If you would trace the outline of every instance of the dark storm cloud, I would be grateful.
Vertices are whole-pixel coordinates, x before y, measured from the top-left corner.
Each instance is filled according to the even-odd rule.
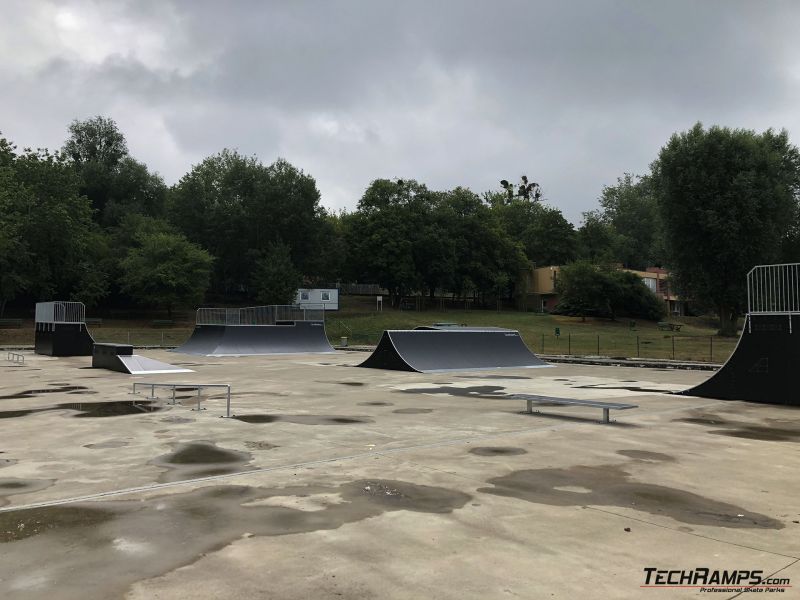
[[[282,155],[316,177],[326,206],[352,208],[371,178],[412,176],[438,189],[466,185],[480,192],[525,172],[544,186],[548,200],[573,220],[595,205],[600,189],[625,171],[643,172],[672,132],[690,127],[695,121],[761,129],[786,127],[796,137],[800,122],[796,109],[800,89],[799,6],[794,2],[661,2],[588,0],[580,2],[249,2],[11,3],[0,32],[3,133],[23,145],[60,146],[68,121],[100,113],[114,117],[127,135],[132,152],[173,182],[204,156],[230,146],[269,162]]]

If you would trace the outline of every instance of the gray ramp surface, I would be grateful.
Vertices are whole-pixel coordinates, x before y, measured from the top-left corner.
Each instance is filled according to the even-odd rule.
[[[468,328],[458,329],[453,328],[437,330],[389,330],[385,331],[375,351],[360,367],[413,371],[429,373],[449,371],[484,370],[508,368],[537,368],[550,366],[530,351],[524,343],[519,333],[513,330],[472,329]]]
[[[197,326],[191,338],[182,346],[174,351],[183,353],[211,356],[231,356],[320,353],[330,353],[334,351],[327,339],[323,321],[294,321],[276,325],[259,325]]]
[[[192,370],[179,367],[166,363],[138,355],[125,356],[121,355],[117,357],[128,373],[135,375],[173,373],[184,373],[193,372]]]

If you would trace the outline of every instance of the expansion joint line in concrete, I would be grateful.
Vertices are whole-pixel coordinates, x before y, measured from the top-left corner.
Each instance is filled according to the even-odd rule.
[[[765,577],[764,579],[772,579],[776,575],[781,572],[791,567],[799,562],[800,558],[798,558]],[[726,600],[732,600],[741,596],[747,592],[740,592],[732,596]]]
[[[0,507],[0,513],[94,501],[136,493],[143,493],[157,490],[225,480],[239,477],[285,470],[302,468],[378,456],[388,456],[425,449],[453,446],[494,438],[565,429],[594,424],[594,420],[580,423],[570,422],[553,425],[497,432],[486,434],[383,450],[373,450],[355,454],[303,462],[259,468],[233,473],[196,478],[172,482],[151,484],[62,499],[37,502],[16,506]],[[648,416],[675,412],[690,409],[706,408],[716,405],[720,402],[712,402],[695,406],[681,406],[647,413]]]
[[[586,506],[582,508],[610,515],[623,519],[633,520],[641,523],[669,530],[673,532],[705,539],[727,545],[734,546],[754,551],[761,552],[790,559],[794,559],[794,562],[781,569],[786,568],[800,559],[800,557],[755,547],[744,544],[719,539],[711,536],[690,532],[682,531],[669,526],[651,521],[641,518],[618,513],[613,511],[592,506]]]

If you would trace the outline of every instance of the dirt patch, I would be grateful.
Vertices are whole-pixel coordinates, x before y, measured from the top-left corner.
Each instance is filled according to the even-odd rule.
[[[578,466],[561,469],[520,470],[488,481],[494,488],[479,488],[479,492],[514,498],[540,504],[559,506],[613,506],[633,509],[655,515],[665,516],[687,524],[734,528],[782,529],[784,525],[781,521],[740,507],[679,489],[636,481],[618,465],[602,465],[598,466]],[[577,492],[577,487],[585,491]]]
[[[480,456],[507,456],[527,454],[527,451],[521,448],[515,447],[475,447],[469,450],[469,453]]]

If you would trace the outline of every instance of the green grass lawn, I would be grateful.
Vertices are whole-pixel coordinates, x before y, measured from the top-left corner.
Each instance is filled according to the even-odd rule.
[[[346,336],[350,345],[375,345],[384,329],[406,329],[437,322],[451,322],[476,326],[497,326],[519,330],[527,345],[535,352],[545,354],[597,355],[616,357],[632,357],[724,362],[736,346],[737,339],[716,337],[716,329],[703,319],[688,317],[675,318],[670,321],[684,324],[680,332],[659,331],[656,323],[637,320],[633,328],[628,318],[615,321],[588,319],[584,323],[580,318],[508,311],[400,311],[386,308],[381,312],[375,312],[374,299],[343,296],[341,310],[327,314],[327,334],[332,343],[337,344]],[[153,328],[150,321],[104,319],[103,326],[89,326],[97,342],[128,343],[139,346],[176,346],[186,340],[192,332],[191,323],[180,323],[168,328]],[[34,340],[33,322],[27,321],[21,329],[0,329],[0,345],[32,345]],[[554,335],[558,327],[560,336]]]

